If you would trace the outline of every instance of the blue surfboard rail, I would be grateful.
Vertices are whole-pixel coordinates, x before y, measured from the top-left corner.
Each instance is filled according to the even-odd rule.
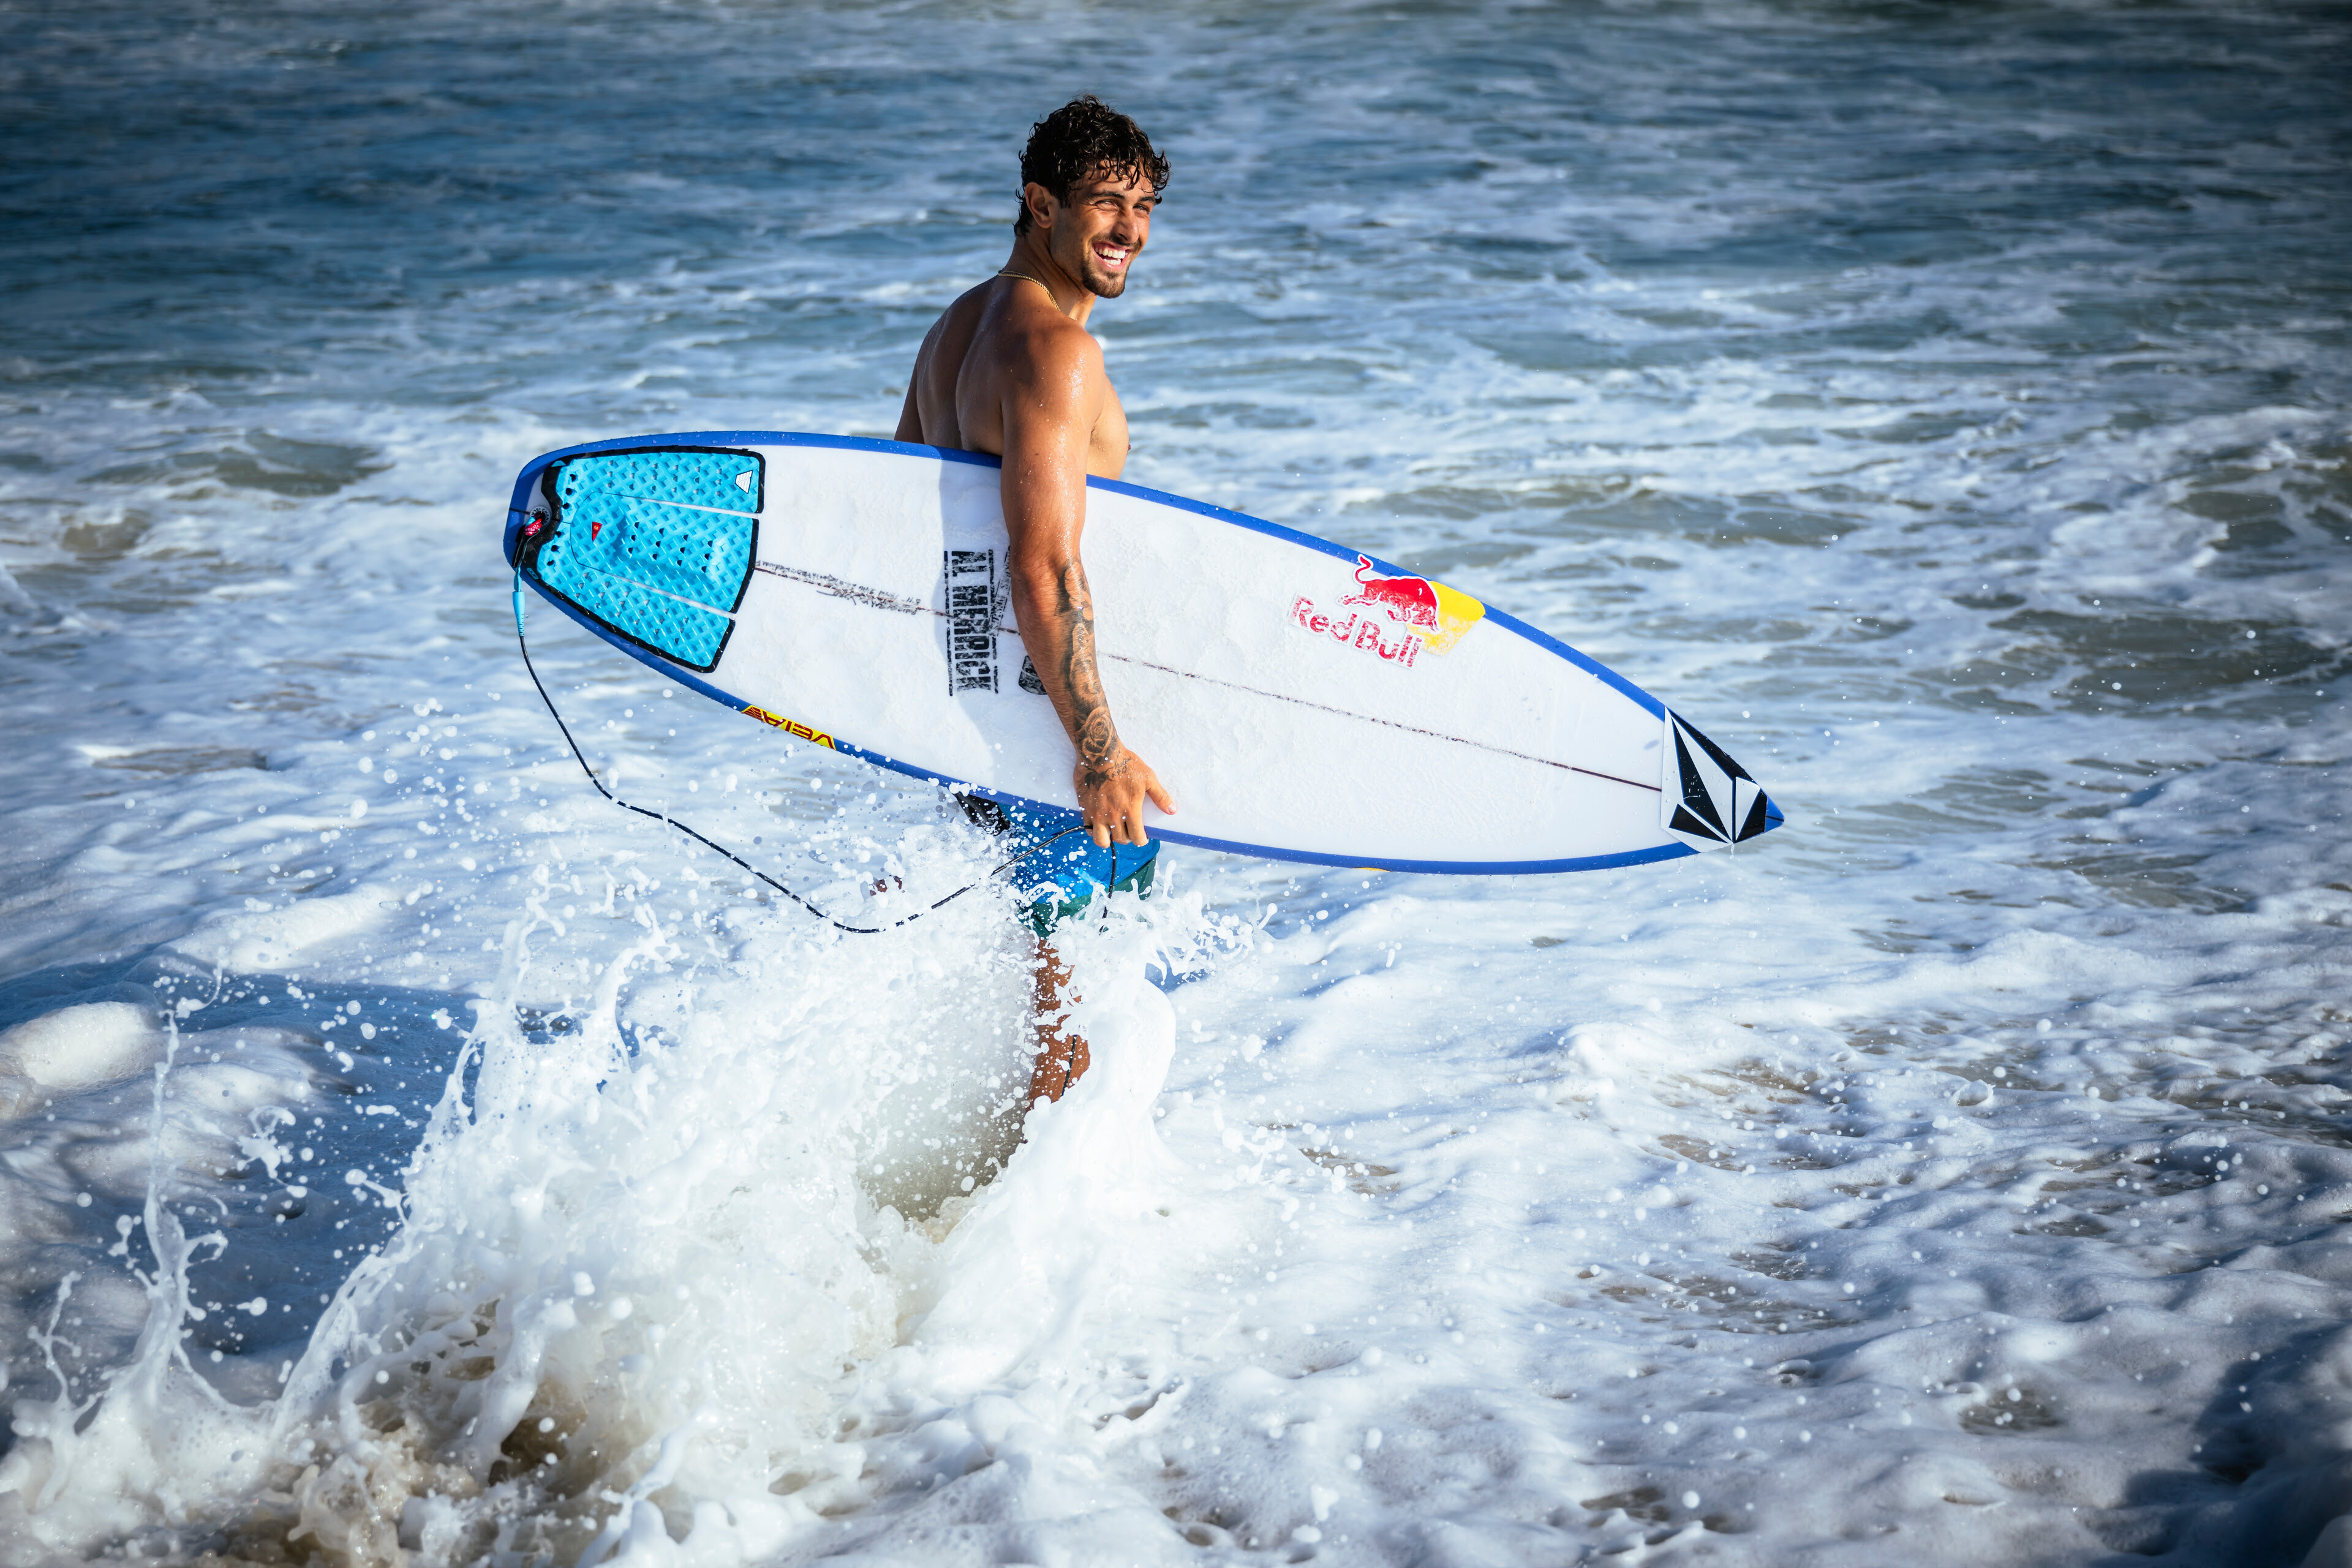
[[[648,668],[713,701],[778,726],[777,717],[589,616],[519,567],[523,529],[529,520],[531,495],[542,472],[553,463],[578,457],[657,447],[807,447],[921,457],[993,468],[1003,465],[993,455],[885,439],[811,433],[734,430],[657,433],[585,443],[543,454],[525,465],[515,480],[501,543],[503,556],[525,584],[575,623]],[[1360,854],[1337,855],[1233,841],[1154,826],[1146,829],[1148,837],[1172,844],[1299,863],[1434,874],[1527,875],[1613,869],[1675,859],[1699,853],[1680,842],[1609,855],[1542,860],[1465,862],[1394,859]],[[1238,511],[1128,482],[1089,476],[1087,487],[1188,510],[1353,563],[1360,552],[1383,575],[1418,575],[1347,546]],[[1065,814],[1069,808],[952,778],[799,723],[780,726],[847,756],[930,784],[1047,814]],[[1663,721],[1668,710],[1659,700],[1611,668],[1538,628],[1488,605],[1484,621],[1510,631],[1605,682]],[[1774,802],[1767,805],[1768,825],[1777,827],[1785,820]]]

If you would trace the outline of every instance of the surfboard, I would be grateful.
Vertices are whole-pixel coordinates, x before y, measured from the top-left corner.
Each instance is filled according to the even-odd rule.
[[[1247,515],[1121,481],[1090,479],[1082,552],[1095,603],[1098,668],[1122,740],[1155,768],[1180,806],[1148,827],[1156,839],[1279,859],[1430,873],[1549,873],[1632,866],[1744,843],[1781,824],[1783,816],[1745,768],[1654,697],[1572,647],[1456,589],[1348,547]],[[639,437],[566,447],[525,464],[513,488],[502,544],[519,582],[618,649],[687,688],[805,742],[937,784],[1004,802],[1074,810],[1073,751],[1025,652],[1010,605],[998,459],[982,454],[827,434],[729,431]]]

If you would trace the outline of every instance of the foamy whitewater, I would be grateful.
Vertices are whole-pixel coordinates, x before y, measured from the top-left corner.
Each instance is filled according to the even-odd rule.
[[[798,1563],[2352,1564],[2352,852],[2344,827],[2352,637],[2352,29],[2340,7],[1674,5],[779,7],[637,1],[390,5],[98,1],[0,10],[0,1561],[674,1568]],[[1619,668],[1723,742],[1785,805],[1789,827],[1739,851],[1601,876],[1485,880],[1307,869],[1171,848],[1160,896],[1068,931],[1095,1069],[1058,1105],[1023,1106],[1023,953],[994,884],[883,937],[842,934],[587,785],[521,670],[497,539],[511,476],[535,452],[607,436],[723,427],[887,433],[930,317],[1003,259],[1027,123],[1082,89],[1138,114],[1177,168],[1132,292],[1094,318],[1136,431],[1130,478],[1320,532],[1446,579]],[[986,878],[991,851],[937,795],[710,708],[542,611],[530,623],[540,668],[600,768],[860,924]]]

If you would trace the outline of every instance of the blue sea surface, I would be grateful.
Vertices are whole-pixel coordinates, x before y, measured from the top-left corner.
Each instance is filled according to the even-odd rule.
[[[1105,5],[100,0],[0,9],[0,1556],[376,1563],[2352,1563],[2352,1057],[2347,689],[2352,672],[2352,18],[2331,4],[1368,4]],[[1376,876],[1170,850],[1161,897],[1070,939],[1097,1067],[1015,1145],[1024,959],[1003,910],[973,899],[886,940],[839,936],[588,788],[520,668],[498,539],[511,476],[535,453],[611,436],[730,427],[889,435],[919,338],[945,302],[1003,264],[1029,123],[1086,90],[1138,117],[1175,167],[1131,289],[1091,318],[1134,428],[1129,479],[1276,520],[1437,576],[1623,670],[1743,761],[1791,823],[1736,854],[1559,879]],[[532,651],[595,763],[640,798],[853,903],[887,878],[945,890],[987,858],[932,795],[718,711],[544,616]]]

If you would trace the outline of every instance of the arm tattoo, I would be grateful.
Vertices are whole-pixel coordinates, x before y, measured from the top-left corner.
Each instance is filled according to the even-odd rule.
[[[1088,786],[1098,785],[1113,776],[1109,767],[1120,747],[1097,668],[1089,588],[1082,566],[1074,560],[1064,570],[1056,610],[1066,637],[1063,677],[1071,709],[1071,728]]]

